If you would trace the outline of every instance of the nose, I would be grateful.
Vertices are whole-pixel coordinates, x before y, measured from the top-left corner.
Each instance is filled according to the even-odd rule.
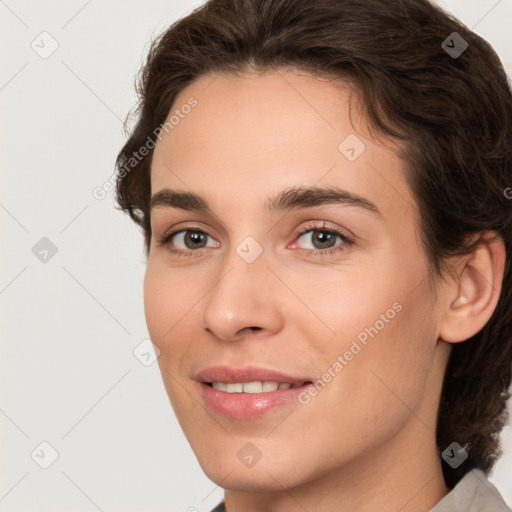
[[[282,284],[269,269],[263,252],[254,262],[248,263],[234,251],[226,260],[213,286],[202,302],[203,306],[203,328],[213,334],[217,339],[225,341],[236,341],[250,333],[257,333],[261,337],[267,333],[276,333],[282,328],[283,320],[283,313],[279,297],[284,293]]]

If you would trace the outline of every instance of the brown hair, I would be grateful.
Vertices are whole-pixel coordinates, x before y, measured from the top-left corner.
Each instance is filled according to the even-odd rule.
[[[496,308],[486,327],[465,342],[454,344],[443,384],[436,432],[439,454],[454,440],[466,449],[469,458],[455,470],[443,462],[443,473],[450,489],[472,468],[480,468],[487,474],[501,454],[498,437],[507,419],[506,407],[512,375],[512,204],[506,191],[512,186],[512,94],[504,69],[490,45],[455,18],[426,0],[211,0],[171,26],[153,41],[136,85],[139,96],[136,124],[117,158],[116,201],[144,231],[146,257],[149,253],[151,235],[149,204],[151,190],[150,172],[152,152],[134,163],[130,159],[156,134],[155,129],[165,122],[177,94],[196,79],[210,73],[240,73],[249,66],[261,71],[291,67],[319,76],[336,77],[352,84],[360,93],[368,121],[376,132],[403,141],[408,183],[419,207],[422,241],[432,272],[442,277],[449,257],[468,253],[475,248],[468,244],[468,236],[483,230],[495,230],[505,243],[507,258],[502,291]],[[449,54],[449,49],[455,47],[460,54]]]

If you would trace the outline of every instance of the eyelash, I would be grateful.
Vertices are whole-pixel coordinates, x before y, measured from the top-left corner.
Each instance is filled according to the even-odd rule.
[[[348,236],[336,228],[326,228],[321,226],[309,225],[303,228],[299,232],[295,234],[295,238],[299,238],[305,234],[312,231],[337,235],[342,239],[343,243],[333,248],[323,250],[319,249],[297,249],[295,250],[303,251],[316,256],[324,256],[332,254],[341,250],[346,250],[344,246],[350,246],[354,244],[354,239]],[[182,232],[188,232],[201,233],[210,236],[209,234],[195,226],[185,226],[180,229],[166,234],[157,240],[159,248],[160,247],[169,245],[168,251],[180,257],[187,257],[200,255],[208,248],[203,248],[196,250],[187,250],[171,248],[170,244],[174,236]]]

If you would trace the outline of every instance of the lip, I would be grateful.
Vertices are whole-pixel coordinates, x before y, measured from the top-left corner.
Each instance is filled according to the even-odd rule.
[[[215,389],[207,384],[213,382],[223,382],[227,383],[261,381],[267,381],[288,382],[294,384],[313,381],[308,377],[294,377],[278,371],[257,367],[236,368],[223,366],[217,366],[208,368],[199,372],[196,377],[199,382],[201,397],[209,409],[225,417],[240,419],[253,419],[263,415],[272,409],[289,403],[297,399],[298,395],[308,388],[312,384],[305,384],[297,388],[281,389],[269,392],[255,393],[229,393]]]
[[[196,380],[204,383],[217,382],[231,383],[261,381],[267,381],[288,382],[294,384],[314,380],[308,376],[294,376],[288,375],[279,371],[253,366],[248,366],[240,368],[223,366],[215,366],[204,369],[196,375]]]

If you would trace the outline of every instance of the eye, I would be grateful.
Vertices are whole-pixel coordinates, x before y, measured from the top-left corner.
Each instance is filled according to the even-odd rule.
[[[325,222],[323,226],[310,224],[302,228],[300,232],[295,235],[298,240],[303,237],[313,245],[313,249],[304,248],[299,246],[297,250],[304,252],[310,255],[327,255],[341,250],[345,250],[354,243],[354,239],[335,227],[329,228],[325,228]],[[167,246],[168,251],[179,256],[190,256],[203,254],[203,249],[209,247],[218,247],[221,245],[216,241],[207,247],[207,239],[210,235],[196,226],[191,226],[190,229],[181,229],[164,234],[158,241],[158,246]],[[335,245],[336,239],[340,240],[341,244]]]
[[[302,237],[308,241],[313,245],[313,249],[301,247],[297,250],[304,251],[310,254],[319,255],[327,255],[341,250],[345,250],[354,243],[354,240],[337,228],[330,228],[328,229],[323,226],[309,226],[305,227],[296,235],[299,240]],[[340,244],[336,245],[336,239],[342,240]]]
[[[179,256],[190,256],[194,253],[200,253],[205,246],[206,238],[210,236],[204,231],[197,229],[181,229],[164,235],[158,242],[159,246],[168,246],[169,252],[177,254]],[[221,244],[217,242],[211,246],[217,247]],[[170,245],[177,245],[182,247],[175,248]]]

